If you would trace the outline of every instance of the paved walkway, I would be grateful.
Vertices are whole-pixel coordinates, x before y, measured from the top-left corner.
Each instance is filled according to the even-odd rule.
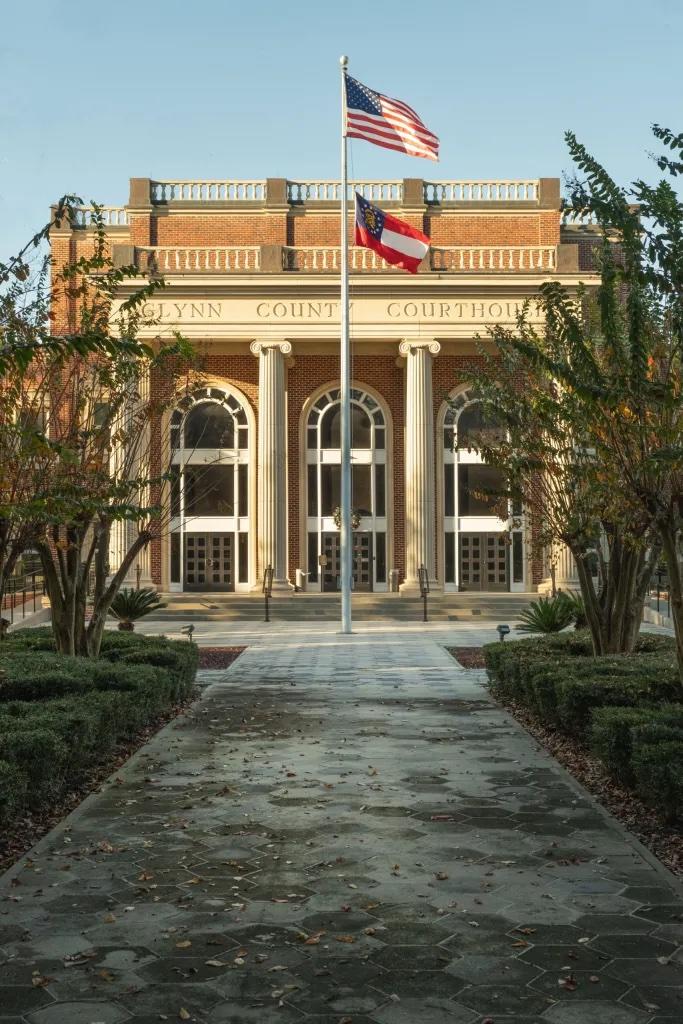
[[[540,1024],[681,1024],[683,1009],[683,904],[666,875],[486,696],[482,673],[460,670],[438,642],[476,643],[491,637],[492,628],[365,628],[352,637],[339,637],[330,626],[285,625],[269,631],[231,629],[220,641],[254,643],[228,671],[203,674],[210,686],[192,712],[164,730],[4,881],[0,893],[0,1023],[67,1024],[193,1020],[218,1024]],[[211,623],[197,631],[206,642],[217,642],[220,631]]]

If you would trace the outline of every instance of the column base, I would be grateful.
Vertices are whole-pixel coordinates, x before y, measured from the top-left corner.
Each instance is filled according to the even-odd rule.
[[[294,586],[286,579],[274,579],[272,582],[272,593],[276,593],[294,592]],[[263,592],[263,578],[260,578],[251,588],[251,592]]]
[[[555,582],[555,588],[557,592],[561,591],[566,592],[580,593],[580,584],[578,578],[571,578],[561,579],[556,577]],[[551,577],[546,577],[538,586],[538,594],[544,596],[548,596],[552,594],[553,585]]]
[[[399,593],[409,597],[421,596],[419,581],[415,580],[407,580],[400,584],[398,589]],[[443,592],[443,586],[439,581],[433,580],[429,580],[429,595]]]

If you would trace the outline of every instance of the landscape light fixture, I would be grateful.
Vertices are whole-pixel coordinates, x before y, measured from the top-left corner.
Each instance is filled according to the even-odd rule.
[[[505,624],[499,624],[496,628],[498,633],[500,642],[504,642],[506,635],[510,633],[510,629],[509,625]]]

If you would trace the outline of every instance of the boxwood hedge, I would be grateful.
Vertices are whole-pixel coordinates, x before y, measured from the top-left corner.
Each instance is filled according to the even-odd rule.
[[[670,820],[683,816],[683,783],[679,783],[683,752],[683,703],[673,641],[669,638],[645,633],[639,638],[634,654],[593,657],[588,632],[576,631],[545,637],[491,644],[483,648],[493,692],[528,709],[542,723],[587,744],[620,783],[634,787]]]
[[[0,645],[0,822],[7,822],[28,809],[36,811],[68,790],[95,764],[103,762],[118,743],[129,740],[174,704],[191,694],[197,666],[197,649],[194,644],[122,633],[106,633],[99,659],[74,658],[56,654],[49,627],[12,632]]]

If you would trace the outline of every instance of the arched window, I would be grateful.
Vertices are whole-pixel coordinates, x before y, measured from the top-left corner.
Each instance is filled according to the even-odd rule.
[[[246,412],[239,400],[233,395],[216,388],[206,388],[184,399],[171,416],[171,442],[174,450],[178,448],[207,450],[224,449],[248,449],[248,422]]]
[[[386,556],[387,474],[386,457],[386,419],[379,402],[364,389],[352,388],[351,393],[352,506],[357,525],[355,539],[354,585],[359,589],[385,588],[387,579]],[[335,589],[338,581],[338,529],[335,520],[341,501],[341,410],[339,389],[333,388],[323,393],[312,406],[306,419],[308,544],[308,577],[313,583],[320,582],[323,589]]]
[[[245,406],[235,394],[213,387],[202,389],[185,398],[171,416],[170,439],[173,452],[171,479],[171,584],[180,585],[187,590],[233,590],[237,584],[249,584],[249,423]]]
[[[510,510],[505,497],[505,477],[499,469],[485,463],[480,453],[474,447],[478,439],[494,441],[504,435],[504,426],[499,420],[485,413],[483,405],[471,390],[465,390],[450,400],[443,419],[443,495],[445,584],[469,590],[505,590],[516,584],[522,586],[524,577],[522,535],[519,530],[510,534],[508,528]]]

